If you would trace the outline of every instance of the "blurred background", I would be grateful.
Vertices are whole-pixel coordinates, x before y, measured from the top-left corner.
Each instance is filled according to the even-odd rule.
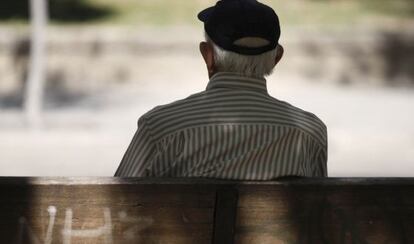
[[[113,175],[137,127],[137,120],[142,114],[158,105],[168,103],[205,89],[208,79],[204,64],[198,51],[198,43],[203,40],[203,26],[195,18],[199,11],[216,3],[209,0],[48,0],[45,13],[49,18],[43,29],[41,16],[37,29],[40,36],[35,37],[32,24],[35,17],[31,10],[30,0],[2,1],[0,8],[0,176],[109,176]],[[268,0],[264,2],[273,7],[280,16],[282,31],[281,43],[285,48],[285,57],[268,80],[269,94],[316,114],[328,125],[329,139],[329,176],[414,176],[414,0]],[[44,58],[33,59],[33,38],[37,38],[37,55]],[[44,70],[43,76],[32,69]],[[40,109],[36,109],[36,102],[42,104]],[[31,0],[35,5],[42,0]]]

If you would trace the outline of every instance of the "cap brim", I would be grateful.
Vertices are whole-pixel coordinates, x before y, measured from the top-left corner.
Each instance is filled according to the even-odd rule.
[[[214,10],[215,7],[210,7],[202,11],[198,14],[198,19],[203,22],[206,22],[209,18]]]

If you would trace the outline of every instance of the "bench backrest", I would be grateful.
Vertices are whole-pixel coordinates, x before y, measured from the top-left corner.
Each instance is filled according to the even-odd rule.
[[[239,182],[192,179],[136,179],[90,178],[77,179],[67,178],[0,178],[0,243],[36,243],[40,244],[63,243],[169,243],[173,244],[236,243],[325,243],[329,244],[340,243],[414,243],[414,179],[299,179],[270,182]]]

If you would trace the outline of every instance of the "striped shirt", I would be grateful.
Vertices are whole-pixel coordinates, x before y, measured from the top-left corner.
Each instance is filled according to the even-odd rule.
[[[206,90],[170,104],[156,107],[141,117],[138,122],[138,128],[114,176],[133,177],[200,177],[243,180],[268,180],[283,176],[297,176],[314,177],[327,176],[327,129],[323,122],[314,115],[270,96],[267,91],[266,80],[246,77],[232,73],[218,73],[211,78]]]

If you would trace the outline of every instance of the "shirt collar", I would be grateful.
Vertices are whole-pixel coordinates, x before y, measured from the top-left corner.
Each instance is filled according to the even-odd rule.
[[[266,80],[263,78],[248,77],[241,74],[236,73],[224,72],[220,72],[213,75],[210,80],[206,89],[207,90],[218,88],[226,88],[235,89],[250,90],[262,92],[267,94],[267,87]]]

